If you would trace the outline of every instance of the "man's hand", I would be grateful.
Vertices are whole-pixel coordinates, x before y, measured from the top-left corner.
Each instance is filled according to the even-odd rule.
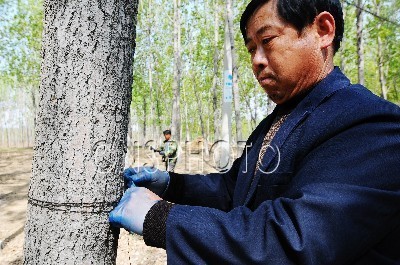
[[[126,191],[118,204],[115,209],[110,212],[109,217],[109,221],[113,226],[123,228],[131,232],[141,235],[143,234],[143,225],[146,215],[152,206],[159,201],[162,200],[160,197],[145,188],[135,187],[131,187]]]
[[[161,171],[156,168],[152,167],[136,167],[134,168],[127,168],[124,172],[124,178],[126,186],[129,188],[132,186],[136,186],[143,187],[147,188],[159,196],[162,196],[167,189],[169,183],[170,177],[167,171]]]
[[[165,155],[165,151],[160,151],[159,154],[163,156]]]
[[[157,149],[152,146],[151,145],[149,149],[152,151],[156,152],[160,152],[161,151]]]

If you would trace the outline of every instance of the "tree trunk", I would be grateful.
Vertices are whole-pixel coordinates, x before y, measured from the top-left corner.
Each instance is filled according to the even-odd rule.
[[[155,100],[154,91],[155,89],[153,85],[153,75],[154,65],[153,48],[152,50],[153,42],[152,30],[153,24],[153,16],[150,11],[152,10],[152,6],[153,4],[151,0],[148,0],[147,18],[148,28],[148,45],[150,52],[148,59],[149,60],[148,65],[149,91],[150,89],[150,116],[151,130],[150,134],[151,140],[155,140],[155,117],[154,119],[155,113],[155,108],[156,110],[154,98]]]
[[[194,75],[192,75],[192,80],[194,80],[193,84],[194,86],[194,91],[195,97],[197,100],[197,112],[199,116],[201,133],[203,140],[202,145],[203,143],[204,150],[204,154],[208,157],[209,154],[208,149],[208,138],[205,121],[204,120],[204,109],[202,103],[203,100],[199,94],[198,91],[196,79]]]
[[[163,131],[163,126],[161,118],[162,117],[161,108],[161,104],[160,99],[162,99],[162,91],[161,93],[159,88],[157,89],[156,100],[156,111],[157,115],[156,116],[157,124],[157,128],[158,130],[156,134],[157,136],[154,140],[158,138],[159,134]]]
[[[147,140],[147,97],[143,97],[143,115],[142,134],[142,138],[141,136],[142,142],[140,143],[143,147]]]
[[[8,127],[6,127],[6,137],[7,141],[6,139],[7,145],[8,149],[10,146],[10,136]]]
[[[357,0],[356,19],[357,17],[357,45],[358,65],[358,83],[362,85],[366,84],[365,83],[364,72],[364,50],[363,29],[363,0]]]
[[[399,94],[397,86],[397,80],[399,75],[400,77],[400,68],[398,71],[398,74],[394,76],[393,83],[394,90],[395,94],[395,98],[399,99],[397,98],[399,98]],[[400,104],[398,104],[399,105],[400,107]]]
[[[384,46],[382,42],[381,31],[381,29],[382,25],[380,21],[378,21],[377,30],[378,58],[378,63],[379,79],[381,90],[381,97],[385,99],[386,101],[388,98],[388,90],[386,85],[386,81],[384,61]],[[381,10],[382,2],[379,0],[375,2],[376,8],[376,12],[377,16],[381,16]]]
[[[236,133],[236,141],[242,141],[242,124],[240,110],[240,97],[238,85],[238,73],[237,56],[234,43],[234,39],[233,16],[233,5],[232,0],[226,0],[227,15],[229,35],[231,46],[232,65],[233,85],[233,89],[234,109],[235,113]]]
[[[33,120],[33,124],[35,128],[36,122],[37,106],[37,95],[36,88],[35,90],[32,86],[30,89],[31,102],[32,104]]]
[[[258,94],[259,86],[258,82],[255,79],[255,85],[253,89],[254,93],[254,115],[252,115],[252,123],[251,125],[252,131],[255,130],[255,129],[257,125],[258,113],[259,103],[257,98]]]
[[[171,129],[173,136],[176,141],[180,142],[181,136],[181,128],[180,105],[180,99],[181,77],[181,29],[180,12],[181,0],[174,0],[174,70],[173,93],[172,120],[172,124]]]
[[[115,264],[118,234],[118,230],[110,228],[107,215],[122,195],[123,186],[121,175],[126,149],[129,109],[131,98],[132,68],[134,47],[135,23],[138,1],[54,1],[44,0],[44,25],[40,95],[33,162],[33,173],[29,189],[29,194],[24,252],[24,264]]]
[[[189,142],[190,140],[190,134],[189,123],[188,106],[188,99],[186,91],[186,89],[184,89],[184,109],[185,115],[184,119],[185,125],[185,142]]]
[[[345,53],[346,39],[345,34],[343,34],[343,38],[341,43],[340,58],[340,67],[343,73],[344,72],[345,74],[346,68],[346,57]],[[347,11],[347,9],[344,4],[346,0],[342,0],[341,3],[342,4],[343,16],[344,21],[346,21]]]
[[[150,136],[153,141],[155,138],[155,104],[154,97],[155,99],[154,93],[153,76],[153,64],[154,63],[150,62],[149,69],[149,79],[150,97],[150,117],[151,129]]]
[[[214,3],[214,48],[215,46],[214,53],[213,63],[214,67],[213,69],[212,94],[212,100],[214,116],[214,141],[219,140],[220,136],[219,132],[220,122],[220,108],[218,108],[218,96],[217,92],[218,78],[218,66],[220,49],[219,46],[219,10],[220,10],[219,6],[219,2],[216,0]]]

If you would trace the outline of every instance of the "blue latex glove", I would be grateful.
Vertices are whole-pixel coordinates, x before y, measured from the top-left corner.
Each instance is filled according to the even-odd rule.
[[[112,225],[116,227],[123,228],[131,232],[141,235],[143,234],[143,225],[145,217],[148,212],[153,205],[162,199],[158,196],[147,189],[138,187],[132,187],[126,190],[118,205],[110,212],[109,217],[109,221]]]
[[[170,177],[168,172],[159,170],[153,167],[136,167],[134,168],[127,168],[123,173],[126,186],[129,188],[132,186],[136,186],[143,187],[147,188],[159,196],[162,196],[167,189],[169,183]]]

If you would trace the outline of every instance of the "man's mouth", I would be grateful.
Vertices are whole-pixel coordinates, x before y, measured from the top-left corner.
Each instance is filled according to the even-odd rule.
[[[263,75],[257,78],[259,83],[262,87],[271,86],[274,82],[275,84],[275,77],[272,75]]]

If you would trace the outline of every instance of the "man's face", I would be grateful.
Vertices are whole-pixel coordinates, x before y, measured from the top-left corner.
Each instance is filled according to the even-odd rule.
[[[289,24],[279,17],[277,7],[276,0],[271,0],[260,7],[249,20],[247,24],[247,42],[246,47],[251,55],[252,67],[255,76],[260,84],[275,103],[281,104],[292,98],[296,95],[312,86],[322,79],[320,76],[323,69],[324,59],[319,44],[318,32],[314,24],[310,25],[300,32],[293,26]]]
[[[171,134],[164,134],[165,140],[169,140],[171,136]]]

